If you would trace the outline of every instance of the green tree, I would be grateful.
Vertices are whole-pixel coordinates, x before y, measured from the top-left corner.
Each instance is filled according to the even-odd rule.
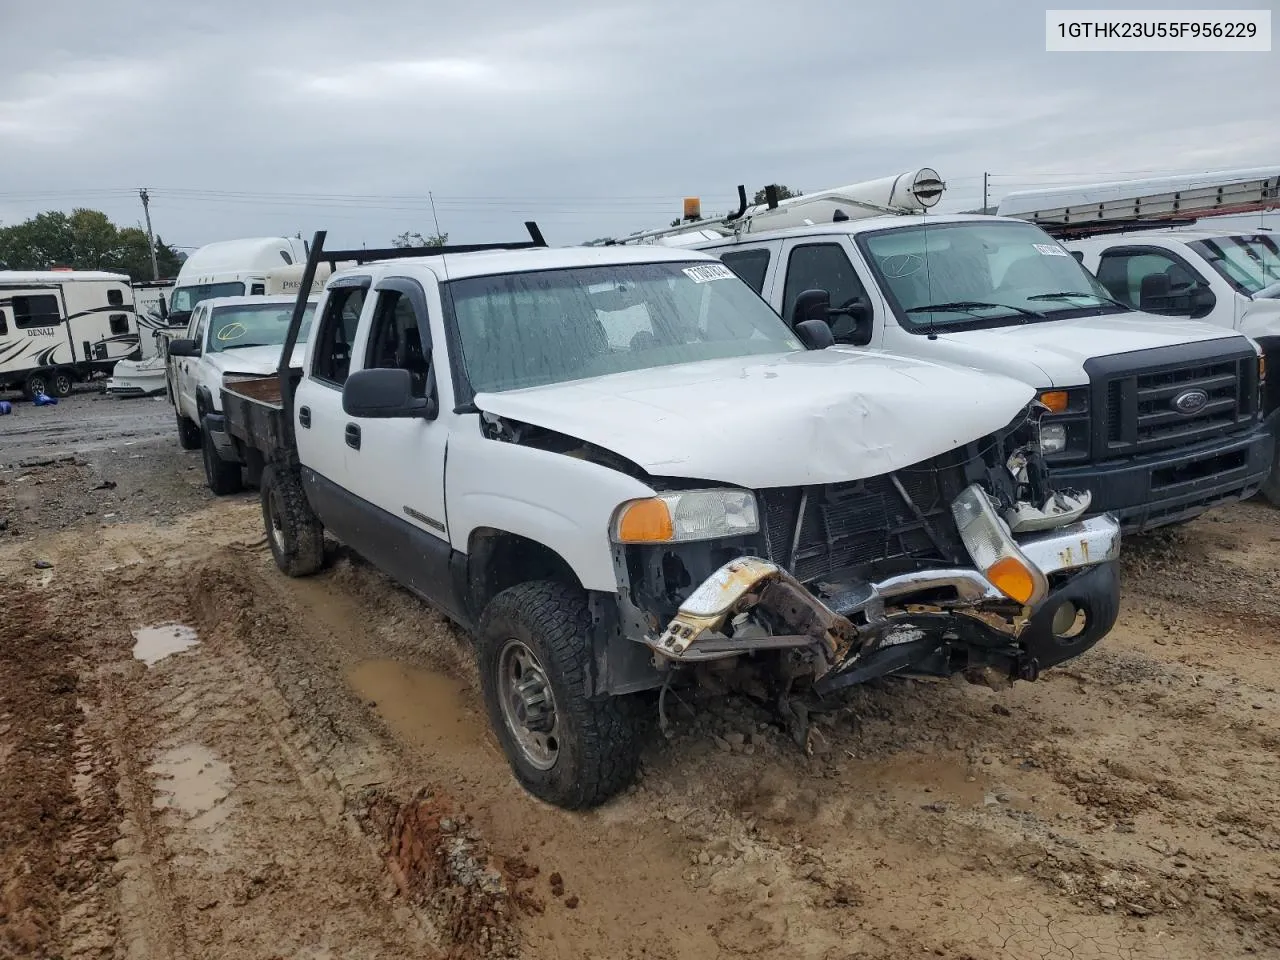
[[[126,273],[134,280],[152,279],[151,261],[146,234],[137,227],[117,228],[103,212],[77,207],[69,215],[61,211],[46,211],[18,224],[0,228],[0,264],[9,269],[42,270],[58,266],[84,270],[107,270]],[[157,237],[156,252],[161,277],[172,278],[176,275],[183,259],[178,252]]]
[[[392,240],[392,245],[397,248],[424,247],[442,247],[446,245],[448,240],[448,233],[426,235],[416,232],[406,232],[399,235]]]
[[[798,190],[794,190],[784,185],[776,185],[779,200],[803,196],[802,192]],[[762,188],[757,190],[753,198],[752,203],[756,205],[765,204],[767,201],[767,188]]]

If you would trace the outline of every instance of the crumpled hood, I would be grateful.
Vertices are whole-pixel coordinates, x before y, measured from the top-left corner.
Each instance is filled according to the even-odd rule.
[[[1088,383],[1083,364],[1092,358],[1181,344],[1238,336],[1233,330],[1202,322],[1138,313],[1060,319],[1012,326],[938,333],[939,359],[1014,372],[998,363],[998,358],[1005,357],[1035,365],[1047,376],[1052,386],[1072,386]]]
[[[268,374],[277,371],[281,355],[282,347],[278,345],[268,345],[227,349],[222,351],[205,353],[202,359],[214,369],[224,374],[230,372],[253,374]],[[305,343],[295,344],[290,366],[301,367],[305,351]]]
[[[936,456],[1008,425],[1033,396],[1032,388],[1013,380],[879,352],[851,353],[827,349],[760,358],[733,358],[659,367],[507,392],[477,394],[478,409],[566,434],[620,454],[653,475],[692,478],[757,488],[838,482],[880,475]]]

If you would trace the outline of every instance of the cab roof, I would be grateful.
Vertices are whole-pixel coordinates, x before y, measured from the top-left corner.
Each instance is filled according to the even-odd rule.
[[[720,239],[701,241],[691,246],[692,249],[702,249],[768,240],[839,234],[844,235],[855,235],[867,232],[926,224],[930,226],[970,222],[993,222],[997,223],[1018,222],[1016,218],[974,214],[930,214],[894,214],[762,231],[747,231],[738,236],[728,236]]]
[[[206,306],[210,309],[241,306],[284,306],[291,307],[296,301],[296,296],[289,294],[284,295],[254,296],[247,295],[226,297],[208,298],[200,301],[196,306]],[[313,304],[317,302],[316,296],[308,297],[308,303]]]

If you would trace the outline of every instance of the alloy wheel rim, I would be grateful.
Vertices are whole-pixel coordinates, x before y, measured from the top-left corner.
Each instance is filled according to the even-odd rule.
[[[500,652],[497,663],[499,698],[504,721],[526,761],[540,771],[554,767],[559,755],[561,726],[553,692],[545,670],[532,650],[522,642],[513,638],[507,640]]]

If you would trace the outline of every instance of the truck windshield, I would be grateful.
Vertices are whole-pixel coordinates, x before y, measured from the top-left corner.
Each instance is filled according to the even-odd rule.
[[[773,310],[727,268],[720,263],[697,261],[615,265],[476,277],[451,281],[448,286],[467,376],[474,392],[498,392],[623,372],[711,359],[787,353],[801,349],[801,344]]]
[[[219,307],[212,312],[208,341],[210,351],[217,352],[241,347],[279,345],[284,343],[293,309],[291,304],[270,303]],[[305,310],[297,339],[298,344],[305,343],[313,318],[315,303],[309,303]]]
[[[858,235],[857,242],[885,290],[901,325],[910,332],[925,333],[934,328],[985,327],[1039,322],[1069,315],[1123,312],[1129,308],[1117,303],[1067,250],[1034,225],[1014,220],[978,220],[934,225],[921,223]]]
[[[1252,296],[1267,288],[1280,283],[1280,251],[1274,238],[1264,234],[1223,237],[1192,242],[1187,245],[1202,255],[1224,279],[1239,291]]]
[[[203,300],[217,297],[240,296],[245,293],[244,283],[238,281],[192,285],[174,288],[170,298],[169,311],[171,323],[185,322],[196,305]]]

